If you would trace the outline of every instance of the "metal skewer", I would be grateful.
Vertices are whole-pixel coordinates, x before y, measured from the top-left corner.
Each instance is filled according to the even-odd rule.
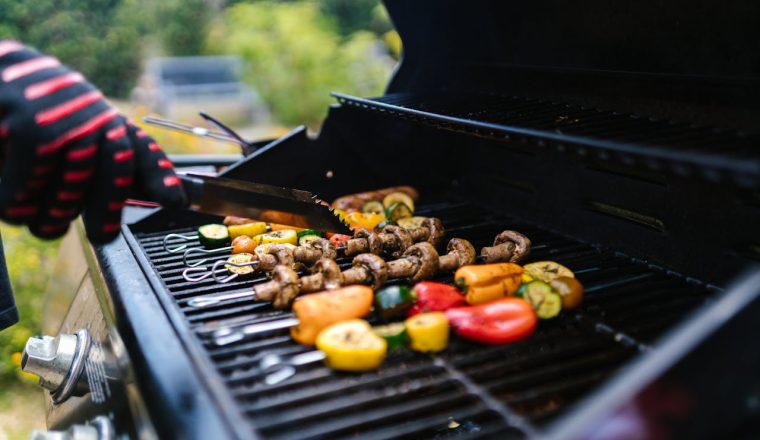
[[[239,327],[227,327],[217,330],[213,333],[214,343],[219,346],[226,345],[243,340],[247,337],[261,333],[289,328],[297,326],[300,322],[297,318],[287,318],[281,320],[263,323],[251,324]]]
[[[188,303],[188,306],[196,308],[202,308],[211,306],[219,303],[225,301],[249,297],[255,297],[255,293],[250,290],[246,290],[210,296],[195,298],[191,299]]]

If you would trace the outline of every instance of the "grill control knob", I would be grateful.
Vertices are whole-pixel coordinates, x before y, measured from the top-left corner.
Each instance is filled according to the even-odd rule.
[[[29,338],[25,347],[21,364],[22,370],[40,377],[40,385],[50,391],[53,402],[57,405],[70,397],[76,388],[83,371],[91,343],[90,333],[85,329],[80,329],[76,335],[62,334],[56,337],[45,336]]]
[[[66,431],[35,431],[30,435],[30,440],[115,440],[115,435],[114,428],[110,419],[105,416],[98,416],[86,425],[81,424],[73,425]]]

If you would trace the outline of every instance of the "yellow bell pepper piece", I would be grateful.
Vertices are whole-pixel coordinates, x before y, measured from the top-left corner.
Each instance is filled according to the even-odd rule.
[[[457,285],[466,295],[467,303],[474,305],[488,302],[512,295],[517,291],[522,281],[523,267],[513,263],[495,263],[497,264],[474,265],[463,266],[457,270],[454,277]]]
[[[331,325],[322,331],[317,338],[316,347],[327,355],[325,361],[329,367],[337,370],[350,371],[365,371],[377,369],[382,363],[387,353],[387,342],[373,332],[371,326],[365,320],[355,319]]]
[[[228,226],[228,231],[231,238],[233,239],[239,236],[245,235],[246,236],[253,237],[257,235],[265,233],[267,230],[267,224],[263,222],[255,222],[239,225],[232,225]]]
[[[346,215],[345,220],[351,228],[357,229],[362,228],[373,230],[378,224],[385,220],[385,215],[374,213],[353,212]]]
[[[449,323],[446,315],[442,312],[429,312],[415,315],[404,322],[408,334],[410,339],[410,349],[422,352],[439,352],[443,350],[447,347],[449,338]]]
[[[274,231],[257,236],[260,244],[276,243],[279,244],[288,244],[297,245],[297,232],[292,229],[284,229],[282,230]]]

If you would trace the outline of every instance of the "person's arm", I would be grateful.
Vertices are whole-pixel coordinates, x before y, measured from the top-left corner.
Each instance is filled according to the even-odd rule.
[[[13,295],[9,277],[7,269],[2,245],[0,244],[0,331],[18,322],[19,318]]]

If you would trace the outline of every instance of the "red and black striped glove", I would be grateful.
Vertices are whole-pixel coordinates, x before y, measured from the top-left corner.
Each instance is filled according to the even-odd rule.
[[[82,75],[60,64],[58,60],[31,50],[14,41],[0,41],[0,153],[2,157],[2,170],[0,176],[0,218],[14,224],[26,224],[34,235],[44,238],[54,238],[65,234],[70,222],[82,212],[89,239],[94,242],[105,242],[115,237],[120,229],[121,212],[125,201],[134,192],[166,206],[182,206],[186,198],[172,165],[152,138],[134,126],[105,101],[100,91],[84,79]]]

